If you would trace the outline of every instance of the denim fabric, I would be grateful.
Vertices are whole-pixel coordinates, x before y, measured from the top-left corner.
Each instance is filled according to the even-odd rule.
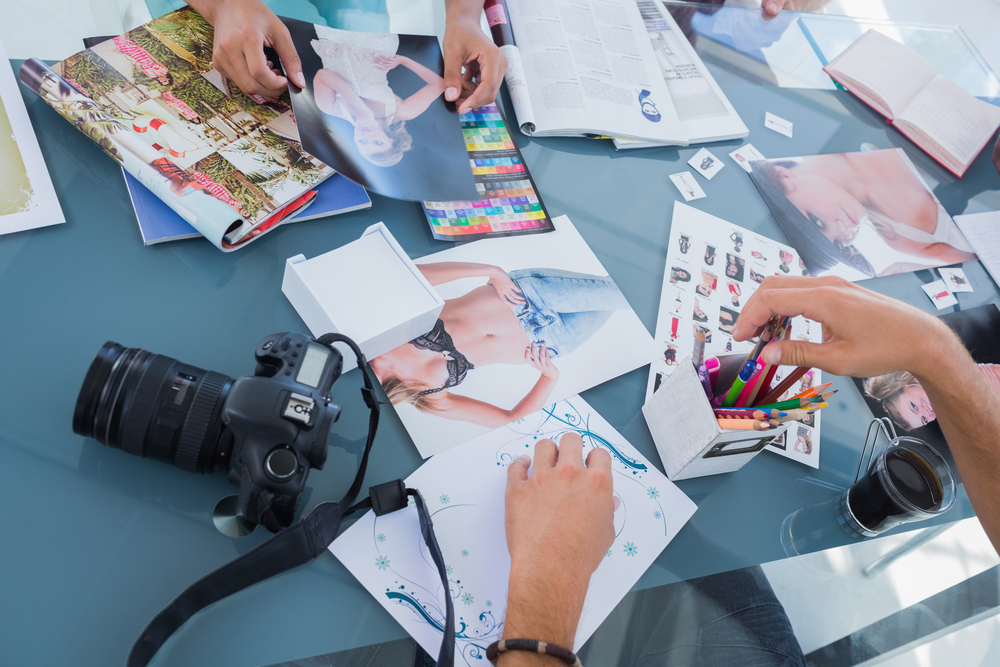
[[[525,304],[510,306],[532,343],[545,344],[553,358],[568,354],[585,342],[608,320],[614,311],[629,308],[628,303],[611,278],[555,269],[519,269],[508,274],[526,300]]]
[[[583,664],[601,664],[637,667],[805,667],[806,662],[786,615],[761,569],[757,566],[631,593],[619,606],[579,652]]]

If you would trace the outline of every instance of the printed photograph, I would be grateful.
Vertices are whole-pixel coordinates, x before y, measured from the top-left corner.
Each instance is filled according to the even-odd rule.
[[[0,183],[0,235],[60,223],[65,221],[13,72],[9,67],[5,66],[0,70],[0,163],[3,167]],[[0,42],[0,61],[8,63],[5,52]]]
[[[898,435],[907,435],[926,441],[948,460],[954,476],[958,474],[938,422],[935,410],[919,381],[910,373],[903,371],[885,375],[866,378],[854,378],[875,418],[888,417],[892,422]],[[1000,311],[995,304],[942,315],[941,319],[957,333],[988,382],[992,391],[1000,392]]]
[[[307,88],[292,91],[292,101],[305,149],[350,179],[375,192],[393,198],[418,201],[479,200],[457,109],[444,100],[443,58],[435,37],[344,31],[284,18],[301,59]]]
[[[562,216],[553,233],[538,236],[488,239],[438,253],[417,261],[418,268],[446,301],[438,321],[430,332],[370,361],[371,366],[421,454],[425,457],[535,412],[544,406],[646,364],[662,355],[616,285],[570,222]]]
[[[774,216],[811,275],[837,275],[852,281],[976,260],[973,249],[902,150],[898,148],[863,152],[773,159],[751,162],[751,177]]]

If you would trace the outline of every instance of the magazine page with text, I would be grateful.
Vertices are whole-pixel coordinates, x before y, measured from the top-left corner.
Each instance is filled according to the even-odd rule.
[[[638,8],[633,0],[595,0],[587,4],[571,0],[509,0],[507,4],[514,36],[520,55],[534,119],[531,125],[518,117],[522,132],[536,136],[561,136],[595,134],[686,145],[687,138],[673,105]]]

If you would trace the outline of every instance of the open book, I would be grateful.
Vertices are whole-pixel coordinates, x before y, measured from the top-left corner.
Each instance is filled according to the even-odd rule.
[[[187,7],[154,20],[119,37],[99,43],[50,67],[35,58],[25,62],[20,71],[21,81],[64,118],[89,137],[129,173],[220,249],[228,252],[244,245],[311,203],[315,196],[313,188],[332,175],[334,170],[302,150],[287,93],[278,99],[246,95],[211,65],[214,30],[200,15]]]
[[[932,157],[960,178],[990,139],[1000,124],[1000,108],[977,99],[948,78],[936,72],[932,64],[914,50],[870,29],[824,68],[831,77],[887,118],[898,129]]]
[[[604,135],[665,143],[687,145],[687,137],[675,110],[635,0],[593,0],[589,4],[567,0],[506,0],[512,32],[500,29],[509,20],[502,1],[488,0],[486,9],[493,36],[508,60],[506,80],[519,127],[523,133],[533,136],[571,136]]]

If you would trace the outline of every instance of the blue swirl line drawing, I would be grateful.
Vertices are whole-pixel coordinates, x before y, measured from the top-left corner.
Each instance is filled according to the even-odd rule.
[[[602,436],[589,430],[589,418],[585,424],[585,428],[572,428],[579,433],[583,437],[589,437],[608,449],[612,455],[628,468],[643,471],[648,469],[646,465],[621,453],[618,449]],[[572,422],[555,415],[555,404],[542,409],[549,417],[568,425],[573,426]]]

